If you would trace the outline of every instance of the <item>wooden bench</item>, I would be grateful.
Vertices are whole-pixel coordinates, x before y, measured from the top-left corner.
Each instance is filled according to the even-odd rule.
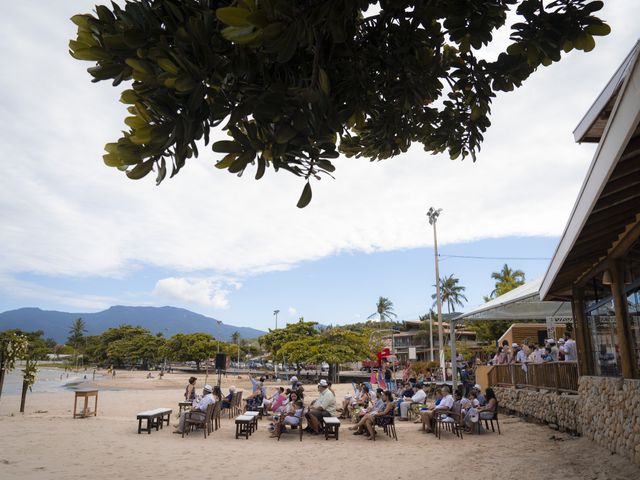
[[[236,432],[235,438],[237,439],[241,436],[244,436],[247,440],[253,432],[254,425],[256,421],[255,417],[250,415],[241,415],[235,418]]]
[[[324,417],[322,422],[325,435],[325,440],[328,440],[331,435],[337,441],[339,437],[340,420],[336,417]]]
[[[164,421],[168,426],[170,422],[170,417],[172,410],[168,408],[159,408],[143,412],[137,414],[138,426],[138,434],[145,430],[149,434],[151,433],[151,429],[155,427],[156,431],[163,427]],[[146,419],[146,428],[142,428],[142,421]]]

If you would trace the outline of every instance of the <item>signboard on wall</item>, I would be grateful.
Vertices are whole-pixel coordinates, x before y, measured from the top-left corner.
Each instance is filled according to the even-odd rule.
[[[409,347],[408,352],[408,356],[410,360],[417,360],[416,347]]]

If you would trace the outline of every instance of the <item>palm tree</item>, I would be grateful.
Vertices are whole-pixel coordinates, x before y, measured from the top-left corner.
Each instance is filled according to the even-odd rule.
[[[525,273],[521,270],[513,270],[505,263],[500,272],[494,272],[490,275],[492,279],[496,280],[495,287],[491,293],[490,298],[494,298],[501,295],[522,285],[525,283]]]
[[[78,351],[84,340],[84,335],[87,331],[86,328],[86,324],[82,318],[78,318],[72,324],[69,331],[68,344],[73,347],[74,351],[74,364],[77,370]]]
[[[391,317],[398,317],[393,310],[393,302],[388,299],[388,298],[380,296],[376,306],[376,311],[367,318],[370,319],[376,315],[380,316],[379,317],[379,322],[388,321],[392,321]]]
[[[448,313],[454,312],[456,306],[463,306],[462,300],[468,301],[466,297],[463,293],[466,289],[464,286],[458,285],[459,279],[454,277],[453,274],[440,279],[441,298],[444,303],[446,301]],[[433,294],[431,299],[435,299],[434,305],[437,303],[437,294]],[[434,289],[437,286],[433,285]]]

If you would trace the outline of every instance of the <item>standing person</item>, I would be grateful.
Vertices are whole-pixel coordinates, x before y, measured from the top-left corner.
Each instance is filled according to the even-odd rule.
[[[569,332],[565,332],[564,336],[565,340],[565,361],[570,362],[577,362],[577,346],[575,341],[571,338],[571,334]]]
[[[336,400],[334,394],[329,390],[329,386],[326,380],[322,379],[318,384],[319,397],[310,404],[309,412],[306,415],[308,423],[307,431],[316,434],[320,433],[321,421],[325,417],[335,416],[336,412]]]
[[[560,338],[558,342],[559,346],[558,361],[565,361],[565,342],[564,338]]]
[[[385,365],[384,376],[384,381],[388,389],[391,390],[393,389],[392,380],[392,371],[389,367],[388,361]]]
[[[500,365],[507,364],[508,362],[508,356],[506,352],[504,347],[498,347],[498,352],[496,356],[495,363],[496,365]]]
[[[403,382],[407,382],[411,374],[411,362],[409,361],[407,361],[406,365],[404,371],[403,369],[402,380]]]
[[[195,382],[196,384],[197,378],[192,376],[188,379],[188,383],[186,387],[184,395],[185,401],[190,402],[192,402],[196,397]]]
[[[548,342],[551,352],[552,361],[558,361],[559,355],[559,350],[554,339],[549,339]]]
[[[203,388],[203,395],[201,400],[195,405],[193,409],[189,411],[185,411],[180,415],[178,427],[173,433],[177,433],[182,434],[185,427],[186,417],[198,420],[204,420],[206,412],[208,406],[215,403],[216,401],[213,394],[213,388],[209,385],[205,385]]]

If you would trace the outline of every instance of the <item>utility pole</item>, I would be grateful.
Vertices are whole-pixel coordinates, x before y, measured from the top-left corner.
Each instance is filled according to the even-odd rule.
[[[430,361],[433,362],[434,360],[433,337],[433,317],[432,312],[430,309],[429,316],[429,333],[430,355]]]
[[[281,311],[279,309],[275,309],[273,313],[275,317],[275,330],[279,329],[278,328],[278,315]],[[274,360],[274,369],[276,380],[278,379],[278,360],[277,356]]]
[[[427,214],[429,220],[429,224],[433,226],[434,240],[435,271],[436,281],[437,312],[438,318],[439,359],[440,367],[441,368],[443,381],[446,381],[446,368],[444,351],[443,338],[442,306],[439,271],[437,235],[436,224],[442,209],[435,209],[431,207]]]

